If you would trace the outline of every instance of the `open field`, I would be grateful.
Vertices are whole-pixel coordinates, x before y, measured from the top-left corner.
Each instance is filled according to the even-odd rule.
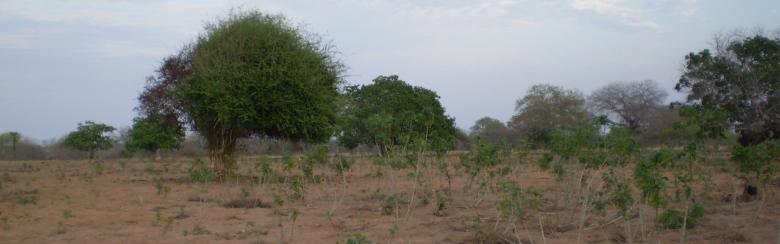
[[[628,225],[614,207],[607,206],[604,210],[589,212],[582,228],[578,226],[581,202],[576,191],[576,180],[557,181],[553,175],[538,168],[535,163],[509,162],[510,171],[502,180],[516,182],[521,189],[533,188],[542,193],[540,206],[523,210],[523,217],[513,225],[497,218],[500,196],[492,180],[471,182],[460,166],[457,155],[449,155],[442,159],[427,158],[417,172],[412,168],[397,170],[375,164],[370,157],[352,157],[356,163],[342,177],[325,165],[314,168],[314,180],[303,181],[298,191],[287,189],[292,176],[301,174],[297,167],[285,171],[280,158],[267,159],[277,172],[273,179],[263,178],[255,166],[262,159],[245,157],[239,161],[240,179],[224,183],[198,183],[189,181],[194,159],[151,161],[113,160],[102,162],[99,166],[85,161],[54,161],[0,162],[0,242],[5,243],[214,243],[278,243],[282,237],[290,243],[342,243],[353,234],[364,234],[369,240],[385,243],[500,243],[522,239],[524,243],[575,243],[580,232],[583,243],[628,243],[626,233],[632,233],[634,242],[661,243],[679,242],[680,229],[658,229],[652,207],[634,204]],[[733,194],[741,191],[741,181],[732,176],[730,164],[714,163],[704,167],[709,180],[696,185],[696,201],[705,207],[705,215],[695,228],[688,230],[687,243],[773,243],[779,240],[780,200],[776,194],[780,188],[775,180],[768,186],[766,200],[736,201]],[[603,182],[594,180],[592,189],[600,189]],[[453,178],[449,184],[442,164]],[[639,207],[644,210],[644,216],[636,214]],[[478,182],[485,182],[485,188],[478,187]]]

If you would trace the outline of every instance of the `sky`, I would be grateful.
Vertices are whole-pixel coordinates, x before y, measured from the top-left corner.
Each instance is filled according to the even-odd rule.
[[[506,122],[514,113],[515,102],[533,84],[546,83],[578,90],[585,94],[611,82],[653,79],[671,94],[670,100],[683,97],[672,89],[680,75],[685,55],[711,47],[713,35],[740,29],[762,28],[772,30],[780,28],[780,0],[491,0],[480,1],[468,0],[318,0],[211,1],[191,0],[82,1],[70,0],[0,0],[0,131],[17,131],[34,140],[43,140],[60,137],[75,129],[78,123],[88,120],[109,124],[119,128],[131,125],[137,98],[145,83],[145,77],[152,75],[164,57],[174,53],[202,33],[204,25],[228,14],[231,9],[255,10],[287,16],[292,22],[332,43],[338,49],[338,58],[347,66],[346,79],[349,84],[366,84],[379,75],[396,74],[409,83],[436,91],[448,114],[455,118],[458,127],[468,129],[479,117],[490,116]]]

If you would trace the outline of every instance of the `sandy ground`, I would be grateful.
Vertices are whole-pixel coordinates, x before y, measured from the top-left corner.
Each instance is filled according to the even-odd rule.
[[[298,201],[287,199],[282,206],[275,203],[273,195],[283,191],[257,182],[249,173],[256,158],[247,158],[240,161],[242,179],[224,183],[191,183],[186,179],[193,160],[187,159],[155,161],[113,160],[104,161],[99,169],[85,161],[52,161],[0,162],[0,243],[279,243],[282,237],[289,243],[344,243],[350,235],[361,234],[373,241],[384,243],[501,243],[517,240],[506,220],[497,220],[498,195],[488,190],[483,194],[463,190],[469,179],[458,166],[458,157],[451,156],[445,159],[453,178],[451,189],[443,173],[434,167],[421,169],[420,185],[416,186],[411,170],[394,171],[376,165],[368,158],[359,158],[353,169],[342,178],[327,167],[320,167],[314,172],[324,179],[319,183],[306,183],[304,199]],[[660,229],[655,223],[654,210],[643,204],[644,216],[637,216],[636,205],[628,223],[611,208],[598,212],[589,213],[582,231],[578,228],[581,202],[576,198],[566,198],[565,183],[556,182],[554,177],[531,164],[515,164],[510,178],[516,180],[522,188],[535,188],[544,194],[544,204],[538,209],[525,209],[525,217],[514,224],[523,243],[575,243],[580,232],[582,243],[625,243],[629,242],[666,243],[680,242],[680,230]],[[734,178],[728,166],[712,166],[707,168],[711,178],[710,183],[697,185],[697,202],[705,206],[706,212],[699,225],[687,232],[687,243],[774,243],[780,240],[780,202],[776,194],[780,188],[776,183],[769,186],[766,201],[732,202],[733,191],[739,192],[740,181]],[[401,195],[398,209],[387,216],[383,212],[383,197],[390,196],[393,191]],[[236,200],[252,203],[248,208],[225,207]],[[437,212],[437,199],[446,199],[446,208]],[[290,220],[296,209],[298,213],[294,226]],[[626,227],[631,227],[633,237],[629,240]],[[409,204],[413,191],[415,196],[413,204]],[[479,229],[484,235],[474,235]]]

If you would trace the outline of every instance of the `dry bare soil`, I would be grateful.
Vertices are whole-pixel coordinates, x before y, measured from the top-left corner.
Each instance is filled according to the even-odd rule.
[[[241,178],[221,183],[195,183],[188,180],[188,170],[192,168],[194,159],[144,160],[107,160],[97,165],[84,161],[52,161],[0,162],[0,243],[278,243],[283,239],[288,243],[344,243],[351,235],[362,234],[369,240],[382,243],[506,243],[520,239],[525,243],[575,243],[580,232],[582,243],[623,243],[628,242],[667,243],[680,242],[680,229],[662,229],[656,223],[655,210],[643,204],[644,216],[632,213],[627,223],[612,206],[600,211],[590,210],[583,226],[579,229],[582,203],[577,193],[564,189],[576,189],[576,181],[556,181],[555,177],[531,163],[514,163],[507,178],[516,182],[523,189],[533,188],[544,194],[541,207],[524,209],[523,218],[512,225],[497,217],[500,196],[490,184],[479,190],[479,178],[472,183],[459,165],[458,155],[450,155],[443,159],[452,180],[451,185],[433,158],[426,161],[432,166],[420,168],[420,177],[415,178],[412,169],[392,170],[388,167],[376,165],[370,157],[354,157],[357,163],[342,178],[328,166],[318,166],[314,172],[318,180],[298,182],[302,190],[297,198],[289,182],[282,184],[261,183],[255,164],[260,158],[242,158],[239,163]],[[696,201],[705,207],[705,215],[698,225],[687,233],[687,243],[774,243],[779,240],[780,206],[777,181],[769,185],[765,201],[734,201],[733,194],[741,192],[741,182],[732,175],[733,165],[706,166],[708,183],[697,183]],[[270,159],[280,182],[290,180],[284,176],[301,174],[296,166],[285,171],[280,159]],[[595,191],[603,186],[594,182]]]

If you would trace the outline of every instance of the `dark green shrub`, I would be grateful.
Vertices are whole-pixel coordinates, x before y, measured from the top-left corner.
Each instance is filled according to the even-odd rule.
[[[671,229],[678,229],[683,227],[684,223],[687,229],[691,229],[695,227],[699,222],[704,215],[704,208],[699,205],[695,205],[688,214],[687,219],[683,212],[677,210],[671,209],[666,210],[659,218],[660,223],[666,228]]]

